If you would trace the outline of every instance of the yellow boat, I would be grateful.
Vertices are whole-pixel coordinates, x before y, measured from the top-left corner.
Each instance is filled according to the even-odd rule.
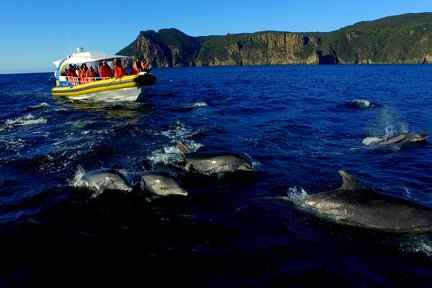
[[[81,99],[90,98],[100,100],[136,100],[144,87],[156,84],[156,76],[149,72],[143,72],[133,75],[127,75],[120,78],[100,77],[98,73],[100,65],[105,60],[112,70],[114,58],[120,61],[124,67],[132,60],[130,56],[116,55],[110,56],[98,51],[84,51],[79,47],[76,52],[73,53],[66,58],[52,62],[58,67],[54,73],[56,80],[56,85],[52,90],[53,96],[60,96],[69,97],[75,99]],[[90,68],[91,66],[96,72],[96,77],[71,77],[66,74],[66,70],[71,67],[75,67],[85,64]]]

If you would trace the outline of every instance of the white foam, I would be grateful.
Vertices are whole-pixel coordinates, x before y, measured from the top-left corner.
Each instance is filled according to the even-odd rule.
[[[399,247],[399,249],[405,252],[412,252],[416,253],[419,252],[429,257],[432,257],[432,240],[425,234],[426,235],[419,234],[415,234],[413,235],[408,235],[408,236],[397,239],[397,244]]]
[[[177,122],[176,125],[173,126],[168,129],[170,130],[162,131],[160,134],[167,137],[171,139],[178,139],[187,138],[196,134],[196,131],[186,128],[184,124],[180,122]]]
[[[303,202],[304,200],[308,195],[308,194],[303,188],[294,186],[296,187],[288,188],[287,195],[290,200],[296,203]]]
[[[44,102],[41,103],[37,105],[31,106],[30,107],[31,109],[46,108],[50,106],[48,103]]]
[[[43,124],[47,123],[47,119],[42,117],[37,119],[31,114],[27,114],[26,116],[18,117],[14,119],[7,119],[5,122],[6,125],[11,126],[21,126],[32,125]]]
[[[377,137],[367,137],[362,140],[362,142],[363,144],[369,146],[382,140],[384,139]]]
[[[150,156],[146,158],[154,164],[164,164],[166,165],[175,163],[180,162],[184,159],[183,158],[176,146],[169,146],[167,147],[162,148],[164,149],[159,149],[152,152]]]
[[[371,107],[371,102],[369,100],[363,99],[356,99],[352,102],[356,105],[361,108],[366,108]]]
[[[200,108],[209,106],[206,104],[208,103],[202,102],[197,102],[193,104],[192,104],[186,107],[191,108]]]

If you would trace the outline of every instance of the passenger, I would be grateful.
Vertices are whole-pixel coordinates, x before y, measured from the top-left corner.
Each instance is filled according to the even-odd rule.
[[[152,68],[150,64],[148,63],[147,62],[144,58],[141,62],[141,72],[150,72],[151,68]]]
[[[85,79],[86,77],[87,67],[85,63],[83,63],[80,68],[78,72],[78,76],[81,84],[83,84],[87,83],[86,79]]]
[[[69,71],[72,73],[73,77],[78,77],[76,65],[69,64]]]
[[[102,65],[99,70],[100,77],[103,79],[108,78],[112,78],[112,71],[111,67],[107,64],[106,60],[103,60]]]
[[[128,75],[126,71],[123,67],[121,63],[121,60],[117,59],[115,59],[114,66],[115,64],[114,71],[114,75],[116,78],[120,78]]]
[[[91,82],[95,81],[96,73],[96,72],[91,65],[87,70],[86,73],[86,80],[87,82]]]
[[[71,71],[70,69],[66,68],[65,67],[66,76],[68,81],[72,83],[73,86],[75,86],[75,81],[74,76]]]
[[[78,83],[79,85],[78,80],[75,68],[71,63],[69,66],[69,69],[66,68],[65,70],[66,72],[67,80],[72,83],[73,86],[77,85]]]
[[[140,60],[141,59],[137,58],[135,59],[130,72],[130,75],[134,75],[139,73],[141,70],[141,65]]]

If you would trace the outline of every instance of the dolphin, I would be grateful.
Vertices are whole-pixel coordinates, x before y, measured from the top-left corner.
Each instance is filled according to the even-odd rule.
[[[352,103],[355,107],[364,108],[370,108],[376,106],[368,100],[364,99],[354,99]]]
[[[142,176],[142,180],[144,189],[158,196],[178,195],[183,196],[187,196],[188,192],[182,188],[179,181],[175,177],[170,174],[166,172],[147,172]]]
[[[368,189],[350,174],[340,169],[339,174],[342,176],[343,184],[340,188],[333,190],[310,195],[307,194],[302,197],[291,197],[291,200],[300,207],[308,211],[314,212],[331,220],[339,223],[386,232],[412,233],[419,232],[432,232],[432,210],[422,205],[394,196],[379,193]]]
[[[379,138],[376,138],[368,137],[363,140],[363,143],[370,146],[400,144],[419,142],[424,142],[427,140],[428,136],[422,135],[417,133],[409,132],[405,132],[407,133],[402,133],[395,136]]]
[[[123,173],[116,169],[109,169],[101,168],[103,169],[98,169],[87,172],[82,176],[82,179],[87,186],[93,190],[96,190],[96,196],[103,192],[103,190],[108,189],[119,190],[128,192],[131,191],[131,183]]]
[[[223,172],[246,171],[254,171],[256,170],[250,161],[244,156],[238,153],[222,151],[223,152],[213,151],[192,152],[184,143],[176,140],[176,145],[179,150],[182,154],[184,158],[185,164],[185,169],[188,171],[193,171],[208,174]]]
[[[132,182],[134,181],[128,179],[128,177],[119,170],[115,169],[98,169],[87,172],[83,175],[82,179],[90,189],[97,191],[93,196],[95,197],[102,193],[106,189],[118,190],[126,192],[136,191],[136,190],[149,192],[155,195],[160,196],[178,195],[187,196],[188,192],[183,189],[177,179],[173,176],[166,172],[159,172],[153,171],[147,172],[140,176],[141,177],[140,181]]]

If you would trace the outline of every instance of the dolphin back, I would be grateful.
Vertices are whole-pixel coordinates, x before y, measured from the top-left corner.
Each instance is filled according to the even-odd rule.
[[[341,186],[340,190],[352,191],[363,190],[364,188],[364,186],[353,176],[347,172],[343,170],[340,170],[338,171],[341,176],[343,181],[343,185]]]
[[[161,196],[177,195],[186,196],[188,195],[188,192],[181,186],[179,181],[173,176],[168,173],[164,172],[151,172],[142,176],[142,180],[144,184],[144,188],[156,195]]]
[[[408,143],[421,142],[425,142],[429,136],[418,134],[419,133],[407,132],[405,133],[401,133],[401,134],[390,137],[386,137],[382,138],[377,141],[373,141],[370,145],[384,145],[399,144]]]
[[[240,170],[241,171],[255,171],[255,169],[248,159],[244,156],[238,153],[232,152],[208,151],[204,152],[193,152],[184,156],[187,163],[187,169],[189,170],[201,172],[206,173],[232,172]]]
[[[114,169],[96,169],[98,170],[93,170],[85,173],[82,177],[82,179],[85,183],[87,187],[95,191],[93,196],[95,197],[104,192],[104,190],[109,189],[119,190],[128,192],[132,190],[131,184],[127,177],[118,170]]]
[[[188,148],[185,144],[180,141],[176,140],[175,142],[177,147],[180,151],[183,154],[187,154],[192,152],[191,149]]]

